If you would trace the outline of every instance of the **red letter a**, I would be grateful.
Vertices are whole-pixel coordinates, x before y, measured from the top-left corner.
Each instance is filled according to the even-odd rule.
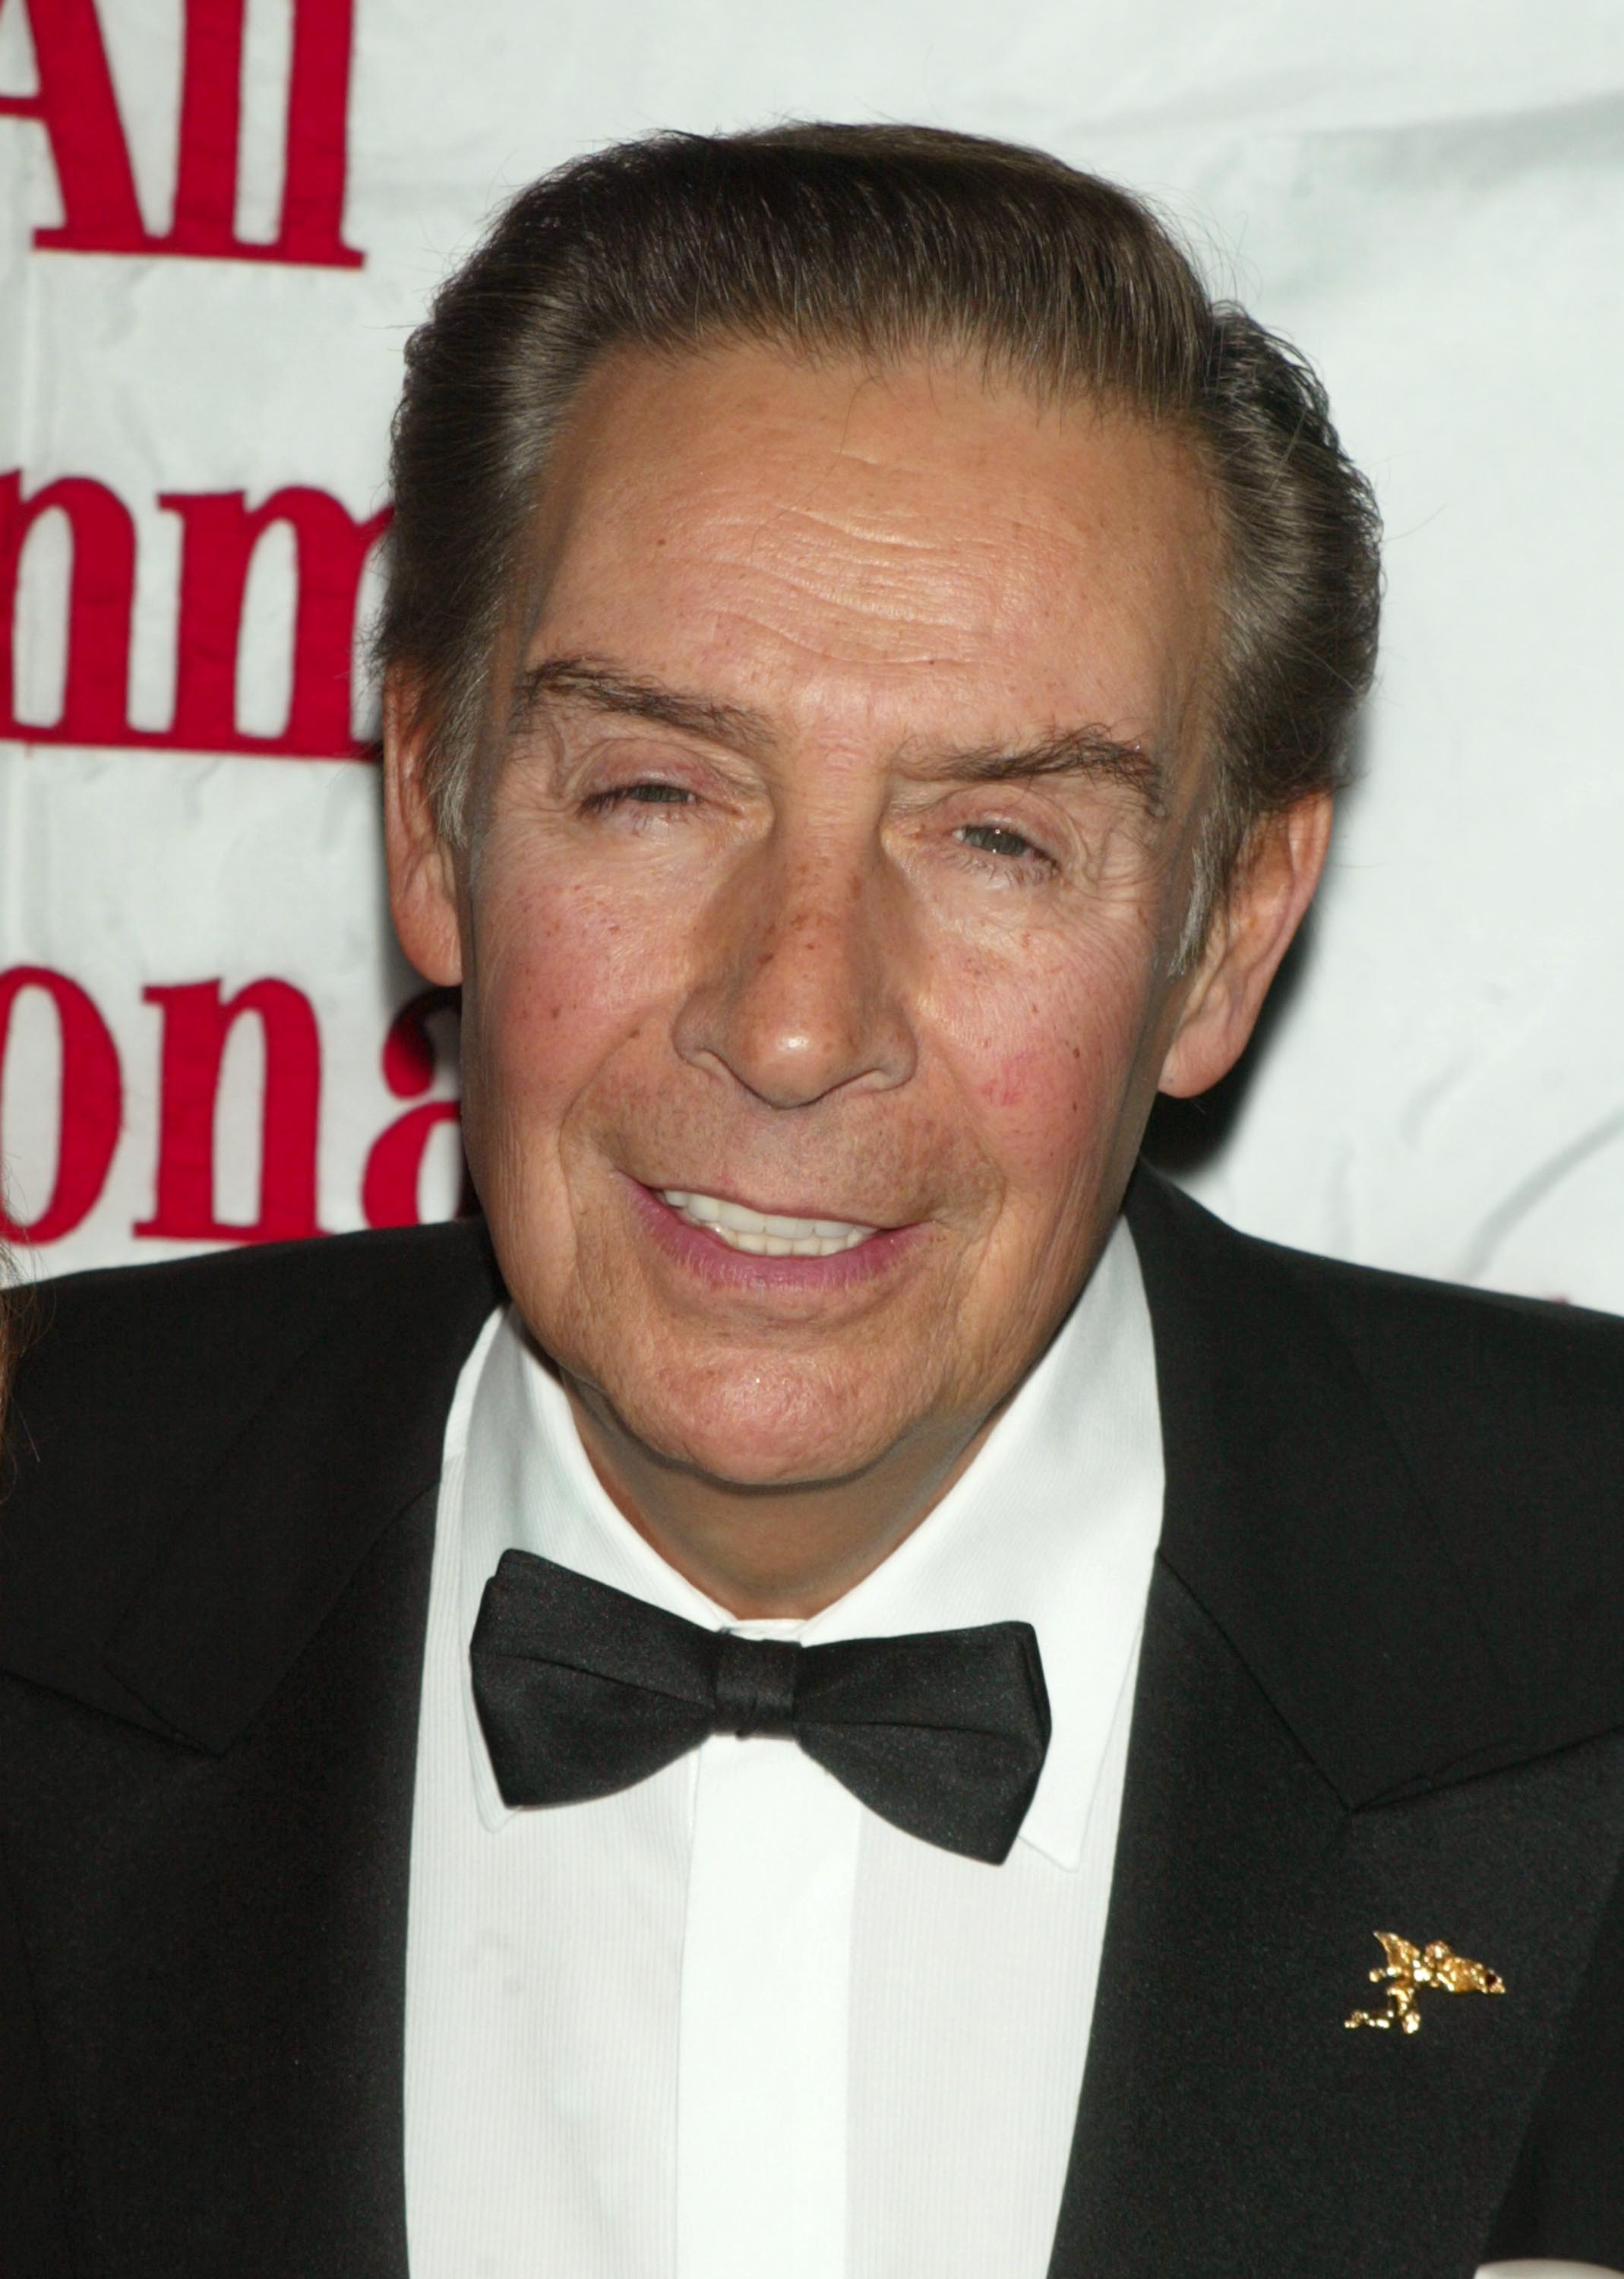
[[[38,230],[34,242],[38,248],[131,254],[149,247],[93,0],[26,0],[38,66],[39,90],[33,96],[0,95],[0,114],[34,119],[43,125],[50,143],[65,216],[62,226]]]

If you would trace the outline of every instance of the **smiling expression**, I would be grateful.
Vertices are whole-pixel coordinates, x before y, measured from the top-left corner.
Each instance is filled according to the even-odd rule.
[[[1191,986],[1174,973],[1203,776],[1201,702],[1215,552],[1207,487],[1177,436],[1092,407],[1050,408],[942,362],[876,374],[742,347],[673,361],[611,359],[586,387],[554,455],[533,547],[531,603],[504,677],[509,717],[479,780],[466,850],[444,854],[443,913],[402,920],[409,949],[438,978],[463,978],[466,1143],[505,1278],[533,1333],[588,1402],[657,1456],[741,1485],[839,1479],[908,1446],[962,1446],[1035,1360],[1080,1288],[1113,1221]]]

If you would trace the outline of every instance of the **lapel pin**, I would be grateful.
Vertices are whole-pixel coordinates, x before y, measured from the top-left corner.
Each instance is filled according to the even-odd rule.
[[[1499,1974],[1486,1965],[1456,1955],[1445,1942],[1435,1941],[1421,1948],[1391,1932],[1379,1931],[1375,1934],[1388,1957],[1385,1965],[1369,1970],[1371,1983],[1386,1987],[1387,2009],[1374,2013],[1357,2008],[1344,2022],[1347,2028],[1369,2027],[1385,2031],[1397,2024],[1406,2035],[1419,2032],[1424,2021],[1416,2002],[1422,1988],[1434,1987],[1451,1994],[1478,1992],[1498,1995],[1506,1990]]]

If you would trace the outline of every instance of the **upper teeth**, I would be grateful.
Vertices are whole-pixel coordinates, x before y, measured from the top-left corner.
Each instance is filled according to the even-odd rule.
[[[826,1219],[816,1219],[761,1212],[731,1201],[681,1191],[660,1191],[663,1201],[686,1218],[739,1250],[771,1256],[795,1255],[815,1257],[831,1255],[856,1246],[874,1233],[873,1227]]]

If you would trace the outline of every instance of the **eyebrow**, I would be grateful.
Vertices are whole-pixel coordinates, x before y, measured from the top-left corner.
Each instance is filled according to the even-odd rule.
[[[642,720],[749,754],[765,750],[775,740],[767,718],[751,709],[686,693],[596,656],[568,656],[548,658],[518,675],[508,723],[510,735],[523,733],[549,697],[609,716]],[[974,786],[1069,776],[1103,778],[1132,789],[1152,817],[1163,813],[1169,773],[1161,756],[1138,741],[1120,740],[1097,723],[1054,732],[1027,745],[1012,748],[994,745],[926,756],[923,771],[937,779]]]
[[[764,717],[749,709],[686,694],[598,658],[587,656],[552,657],[519,674],[508,722],[510,735],[523,732],[548,697],[612,716],[639,719],[747,752],[757,751],[772,742],[771,731]]]
[[[1013,749],[996,747],[944,755],[931,764],[931,772],[949,780],[972,784],[992,784],[1061,776],[1092,776],[1119,782],[1135,792],[1151,816],[1163,813],[1169,771],[1159,754],[1140,742],[1119,740],[1099,725],[1060,730],[1030,744]]]

